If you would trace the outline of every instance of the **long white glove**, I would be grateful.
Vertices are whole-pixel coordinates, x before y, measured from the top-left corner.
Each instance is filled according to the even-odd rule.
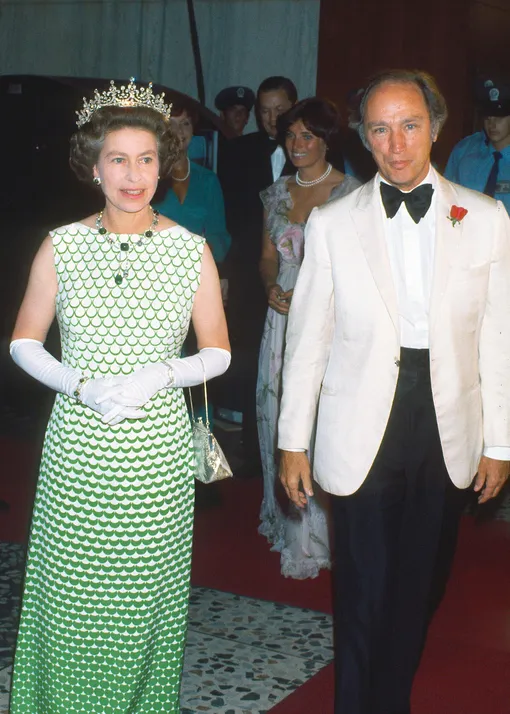
[[[147,403],[158,391],[170,387],[189,387],[204,383],[204,373],[207,380],[222,374],[228,369],[231,359],[231,353],[221,348],[212,347],[202,349],[196,354],[190,357],[170,359],[164,362],[155,363],[142,367],[126,377],[122,384],[113,386],[102,395],[98,401],[109,400],[119,405],[133,407],[140,407]]]
[[[34,339],[22,338],[10,343],[10,352],[14,362],[30,375],[49,388],[73,398],[82,376],[79,371],[63,365],[46,351],[42,343]],[[145,418],[146,414],[140,410],[127,407],[119,408],[118,404],[108,400],[97,401],[113,386],[123,383],[124,377],[108,377],[88,380],[83,386],[80,392],[79,401],[102,415],[104,423],[116,424],[125,419],[134,419]]]
[[[120,405],[111,399],[105,398],[105,394],[118,385],[121,385],[126,378],[124,375],[119,377],[113,377],[90,379],[84,384],[80,392],[79,401],[102,415],[102,421],[110,425],[115,425],[127,419],[143,419],[147,417],[146,413],[133,407]]]

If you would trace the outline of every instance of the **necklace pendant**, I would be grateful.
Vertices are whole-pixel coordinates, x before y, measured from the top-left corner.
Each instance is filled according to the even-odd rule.
[[[96,220],[96,228],[99,235],[105,236],[108,243],[118,251],[118,271],[114,278],[116,285],[120,286],[129,276],[130,269],[129,266],[129,254],[133,245],[144,246],[144,239],[152,238],[154,234],[154,230],[158,224],[159,220],[159,212],[151,207],[153,219],[149,229],[142,234],[137,235],[138,240],[133,240],[133,235],[130,236],[132,242],[117,242],[113,234],[108,234],[107,230],[102,223],[103,211],[100,212]]]

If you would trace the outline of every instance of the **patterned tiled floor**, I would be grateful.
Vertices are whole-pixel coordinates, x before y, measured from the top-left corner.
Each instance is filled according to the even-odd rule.
[[[203,588],[194,588],[191,594],[189,628],[181,700],[181,714],[264,714],[332,660],[332,639],[331,618],[325,614],[276,604]],[[0,544],[0,714],[7,708],[10,683],[12,651],[15,639],[24,554],[21,545]]]

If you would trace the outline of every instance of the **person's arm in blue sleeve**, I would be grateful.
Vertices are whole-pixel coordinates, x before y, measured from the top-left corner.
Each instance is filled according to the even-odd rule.
[[[168,203],[167,198],[171,189],[168,189],[165,193],[160,199],[161,200],[151,203],[152,207],[160,213],[172,219],[170,213],[169,208],[166,203]]]
[[[211,172],[208,176],[207,184],[204,188],[203,200],[206,204],[207,209],[204,230],[206,240],[211,250],[216,263],[222,263],[224,260],[230,248],[232,240],[226,227],[224,202],[223,195],[219,181],[216,175]]]
[[[444,176],[446,179],[455,183],[460,183],[460,179],[458,173],[459,149],[458,151],[458,145],[453,148],[453,149],[450,155],[444,172]]]

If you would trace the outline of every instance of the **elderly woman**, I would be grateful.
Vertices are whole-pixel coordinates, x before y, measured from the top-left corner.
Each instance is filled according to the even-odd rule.
[[[231,244],[231,238],[226,228],[223,194],[216,174],[188,158],[188,149],[194,134],[194,129],[198,122],[198,116],[194,110],[173,103],[171,123],[176,134],[181,140],[180,152],[168,178],[169,187],[162,199],[156,206],[160,212],[182,225],[195,234],[205,237],[217,264],[223,263]]]
[[[358,181],[335,170],[326,158],[328,144],[338,131],[340,118],[333,104],[318,98],[309,98],[299,102],[278,119],[279,139],[297,170],[295,176],[281,178],[260,194],[265,210],[265,227],[260,268],[269,306],[260,350],[257,389],[257,416],[264,481],[264,492],[259,530],[281,554],[282,574],[299,579],[317,576],[320,569],[330,567],[328,528],[325,510],[317,487],[317,497],[310,498],[306,509],[302,511],[292,507],[287,515],[282,512],[275,491],[277,476],[276,452],[277,430],[281,393],[281,378],[287,317],[305,248],[304,240],[306,221],[313,208],[345,195],[360,185]]]
[[[216,267],[205,240],[157,213],[150,204],[159,179],[171,172],[180,145],[168,119],[169,107],[150,90],[136,87],[132,81],[127,87],[114,87],[84,104],[71,145],[71,166],[82,180],[95,183],[105,196],[103,211],[50,232],[35,258],[14,331],[10,354],[21,367],[57,394],[45,437],[31,535],[11,699],[11,714],[144,714],[177,714],[187,617],[193,517],[194,463],[189,422],[182,389],[225,372],[231,358]],[[62,363],[44,349],[45,336],[56,313],[62,341]],[[197,336],[199,353],[182,360],[178,357],[191,320]]]

